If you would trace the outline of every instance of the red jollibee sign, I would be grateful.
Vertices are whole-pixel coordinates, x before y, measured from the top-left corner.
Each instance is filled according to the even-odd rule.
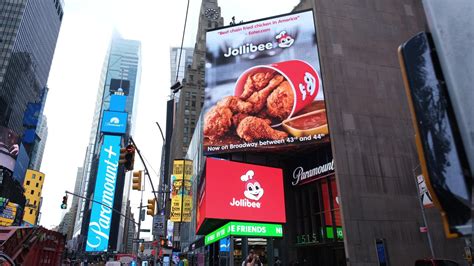
[[[200,196],[198,199],[198,215],[197,230],[209,219],[250,221],[261,222],[284,223],[286,222],[284,199],[283,179],[282,170],[277,168],[235,162],[211,158],[207,158],[206,163],[206,174],[204,187],[200,191]]]

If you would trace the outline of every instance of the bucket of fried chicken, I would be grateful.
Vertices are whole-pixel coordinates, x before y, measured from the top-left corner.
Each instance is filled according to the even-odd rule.
[[[312,66],[303,60],[291,60],[271,64],[255,66],[243,72],[236,82],[234,95],[222,98],[205,116],[204,129],[204,136],[213,143],[220,142],[224,145],[226,137],[233,136],[248,142],[261,139],[282,139],[288,136],[287,132],[276,129],[281,126],[283,121],[287,120],[307,106],[312,104],[320,88],[320,78]]]
[[[305,107],[311,104],[314,100],[320,88],[320,79],[317,73],[311,65],[304,61],[300,60],[290,60],[271,64],[252,67],[244,72],[237,81],[234,94],[241,100],[252,103],[253,107],[252,113],[260,117],[268,118],[272,120],[272,126],[279,126],[281,122],[291,117]]]

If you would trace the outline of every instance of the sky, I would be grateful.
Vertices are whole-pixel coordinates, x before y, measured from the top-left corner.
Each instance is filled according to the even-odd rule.
[[[42,216],[39,223],[46,228],[53,228],[59,224],[66,211],[59,208],[66,190],[73,192],[78,167],[82,167],[89,138],[101,71],[109,44],[112,31],[115,27],[124,38],[142,41],[142,71],[134,139],[138,147],[148,162],[152,178],[159,179],[155,172],[159,173],[162,139],[155,122],[158,122],[165,132],[166,102],[170,93],[170,47],[180,47],[187,0],[162,1],[150,0],[65,0],[64,16],[48,81],[49,92],[45,107],[45,114],[48,120],[48,136],[40,171],[46,174],[43,190]],[[218,0],[225,25],[229,24],[231,17],[235,16],[237,21],[248,21],[290,12],[300,0]],[[199,0],[190,0],[188,20],[184,42],[184,47],[194,47],[201,3]],[[131,190],[131,206],[137,220],[137,208],[140,203],[140,192]],[[151,220],[148,216],[142,228],[151,228]],[[144,201],[152,196],[150,188],[144,194]],[[136,159],[135,170],[144,169]],[[69,196],[68,209],[73,200]]]

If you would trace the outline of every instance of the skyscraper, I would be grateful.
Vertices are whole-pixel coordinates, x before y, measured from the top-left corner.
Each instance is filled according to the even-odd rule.
[[[29,168],[35,170],[40,171],[43,156],[47,138],[48,134],[48,130],[47,117],[44,115],[42,115],[38,123],[38,125],[36,129],[36,134],[38,137],[38,143],[34,148],[30,159]]]
[[[141,45],[139,41],[123,39],[119,34],[115,32],[112,39],[103,67],[99,85],[91,131],[90,133],[89,144],[85,157],[81,189],[80,194],[88,198],[92,197],[95,189],[101,146],[104,141],[104,134],[101,133],[101,126],[100,122],[103,119],[104,111],[110,110],[111,96],[114,95],[124,96],[124,110],[128,115],[125,132],[120,144],[122,146],[128,143],[129,136],[133,133],[136,111],[137,91],[139,87],[140,75],[140,57]],[[113,204],[113,208],[123,213],[126,207],[121,204],[127,202],[129,193],[129,176],[126,176],[123,167],[119,167],[116,180]],[[75,228],[81,227],[80,232],[75,230],[74,235],[80,240],[83,251],[84,250],[91,217],[90,202],[81,200],[78,205],[78,209]],[[117,214],[113,214],[111,219],[110,237],[108,243],[108,250],[118,250],[121,248],[124,225],[124,219]]]
[[[193,55],[193,48],[183,47],[181,52],[179,47],[174,47],[170,49],[170,81],[171,85],[178,81],[182,82],[183,78],[185,77],[186,69],[192,65]],[[180,52],[181,54],[181,63],[179,63],[180,59]],[[178,63],[179,65],[179,70],[177,74]]]
[[[182,55],[180,69],[182,64],[186,67],[182,84],[183,86],[179,93],[179,102],[176,103],[176,112],[174,118],[174,128],[181,128],[173,132],[172,143],[172,152],[171,158],[184,158],[195,127],[200,114],[204,99],[205,41],[205,36],[206,30],[218,27],[223,26],[223,19],[220,15],[220,8],[216,0],[206,0],[202,2],[198,25],[198,29],[196,37],[196,43],[192,57],[192,62],[191,66],[186,58],[186,61]],[[171,64],[173,67],[173,60]]]
[[[45,1],[25,0],[0,1],[0,128],[2,128],[2,136],[9,139],[7,145],[9,152],[5,149],[0,150],[0,202],[8,202],[11,208],[15,208],[16,216],[14,226],[21,222],[25,200],[22,187],[24,175],[14,175],[13,171],[17,159],[16,154],[22,155],[22,164],[27,165],[30,157],[40,143],[36,130],[42,113],[47,93],[47,82],[54,52],[63,16],[62,2],[58,0]],[[0,204],[0,217],[6,217],[2,214],[5,207]],[[40,162],[40,157],[35,160]]]
[[[173,128],[178,128],[183,130],[174,130],[172,135],[171,146],[171,159],[167,165],[168,169],[172,169],[173,159],[185,158],[185,157],[200,115],[204,100],[204,79],[206,46],[206,30],[223,26],[223,22],[217,0],[206,0],[202,1],[196,37],[196,44],[193,51],[192,58],[192,62],[189,66],[188,59],[182,56],[179,70],[184,63],[185,66],[184,77],[182,81],[182,88],[179,93],[179,95],[175,95],[175,107],[174,124]],[[180,235],[181,245],[187,245],[190,240],[190,235],[185,233]],[[189,224],[183,223],[180,228],[181,231],[188,231]],[[181,234],[175,227],[175,235]],[[172,58],[171,65],[173,69],[174,62]],[[170,178],[169,173],[165,178]],[[177,67],[174,67],[175,71]]]

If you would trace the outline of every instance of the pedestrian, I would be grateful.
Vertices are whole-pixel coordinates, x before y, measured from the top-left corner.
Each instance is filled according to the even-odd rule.
[[[263,265],[260,260],[258,255],[257,255],[253,249],[251,249],[249,250],[249,254],[246,258],[242,263],[242,266],[263,266]]]

